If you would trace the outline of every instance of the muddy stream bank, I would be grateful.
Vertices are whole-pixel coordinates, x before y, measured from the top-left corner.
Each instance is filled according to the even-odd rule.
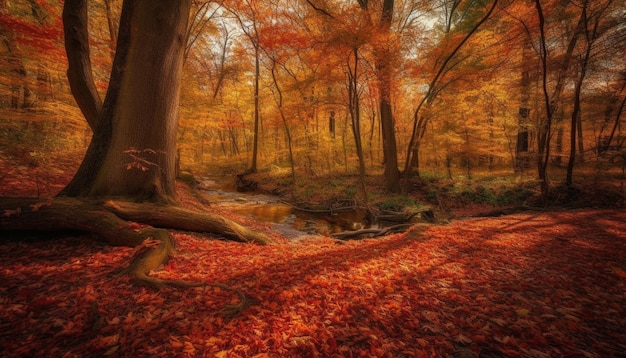
[[[310,234],[316,234],[327,235],[341,232],[365,229],[377,229],[382,227],[376,223],[370,223],[367,219],[366,210],[357,208],[353,210],[334,213],[315,213],[299,210],[282,201],[278,197],[258,192],[237,192],[234,178],[229,176],[212,176],[199,178],[197,188],[205,200],[226,210],[260,221],[271,223],[273,228],[288,237],[295,237]]]

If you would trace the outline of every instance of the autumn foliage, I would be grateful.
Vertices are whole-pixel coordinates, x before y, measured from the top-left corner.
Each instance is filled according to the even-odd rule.
[[[0,246],[2,284],[1,292],[0,351],[5,357],[41,355],[52,356],[270,357],[444,357],[469,350],[482,356],[534,357],[566,356],[619,357],[626,347],[623,294],[626,277],[624,262],[626,217],[622,212],[586,210],[554,213],[526,213],[498,218],[465,220],[378,239],[344,242],[321,237],[309,237],[294,241],[284,239],[269,247],[220,241],[210,237],[177,233],[177,252],[167,265],[152,274],[161,278],[225,283],[244,290],[255,303],[238,317],[228,318],[220,310],[232,301],[228,292],[212,287],[158,291],[133,285],[128,279],[115,277],[115,271],[133,255],[133,250],[92,243],[83,236],[66,236],[28,243],[10,242]]]
[[[624,0],[580,1],[414,1],[228,0],[217,3],[194,0],[187,33],[175,37],[184,68],[179,108],[178,94],[162,98],[173,101],[168,141],[168,205],[111,203],[99,197],[64,206],[63,215],[38,215],[57,208],[53,199],[73,177],[92,136],[68,88],[61,16],[63,3],[47,0],[0,2],[0,201],[26,200],[25,210],[40,222],[61,217],[55,228],[83,230],[29,233],[0,230],[0,357],[455,357],[622,357],[626,351],[626,213],[622,209],[626,163],[623,111],[626,103]],[[324,235],[302,234],[295,238],[275,232],[271,225],[240,216],[204,199],[192,187],[174,180],[174,172],[183,173],[193,185],[193,175],[239,173],[248,168],[271,180],[284,201],[319,203],[331,189],[372,214],[399,203],[433,205],[440,222],[407,224],[408,231],[372,239],[340,240]],[[107,93],[116,46],[122,0],[84,1],[90,20],[88,31],[96,93]],[[137,134],[114,153],[128,160],[122,165],[112,164],[104,173],[161,171],[164,167],[148,157],[167,152],[131,145],[135,137],[151,138],[164,133],[139,105],[129,120]],[[493,193],[508,186],[451,194],[462,185],[485,173],[507,179],[525,192],[501,212]],[[105,216],[118,218],[108,232],[127,234],[158,232],[169,239],[142,238],[135,247],[116,247],[89,233],[102,229]],[[266,246],[223,240],[235,227],[262,238]],[[151,96],[150,87],[171,88],[142,74],[131,92]],[[203,215],[219,223],[234,220],[217,234],[193,221]],[[165,210],[183,215],[186,226],[150,227],[147,222],[173,223]],[[21,207],[2,207],[1,223],[26,216]],[[89,209],[78,228],[70,225],[73,209]],[[546,191],[540,203],[526,192],[526,183]],[[477,202],[493,216],[468,218]],[[129,261],[143,280],[124,275]],[[130,206],[135,215],[145,220],[137,223],[122,214]],[[360,187],[345,185],[358,171]]]

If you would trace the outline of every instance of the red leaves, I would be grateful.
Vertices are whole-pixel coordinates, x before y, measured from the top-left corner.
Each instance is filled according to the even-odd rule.
[[[233,320],[221,317],[219,311],[226,304],[239,301],[232,292],[214,287],[156,291],[132,285],[127,279],[115,278],[111,273],[129,259],[133,249],[95,246],[87,240],[67,238],[52,242],[0,244],[0,308],[1,350],[15,356],[38,353],[53,356],[94,354],[103,356],[132,355],[199,357],[287,357],[291,356],[362,357],[408,356],[413,357],[449,356],[461,347],[469,352],[496,351],[512,357],[577,356],[615,356],[626,339],[623,301],[625,245],[626,215],[620,212],[582,212],[510,216],[493,220],[469,220],[427,230],[421,237],[412,238],[401,235],[337,245],[333,239],[314,237],[267,246],[227,242],[177,233],[177,253],[156,277],[223,283],[242,290],[258,303]],[[567,241],[553,239],[556,233]],[[146,241],[147,246],[159,243]]]

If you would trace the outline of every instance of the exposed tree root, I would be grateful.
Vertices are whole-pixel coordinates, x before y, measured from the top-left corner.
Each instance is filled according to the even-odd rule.
[[[236,241],[249,242],[253,242],[264,245],[271,242],[266,236],[260,233],[249,229],[237,223],[222,216],[204,212],[200,212],[174,206],[165,206],[147,203],[134,203],[118,201],[107,201],[103,206],[123,219],[144,223],[157,227],[163,227],[188,231],[218,233]]]
[[[173,287],[181,288],[211,286],[238,293],[240,304],[225,306],[223,313],[229,316],[237,315],[252,303],[242,291],[220,283],[191,282],[179,280],[165,280],[149,276],[149,272],[155,270],[167,261],[175,246],[175,238],[164,228],[169,228],[190,231],[216,233],[238,241],[265,244],[271,243],[270,239],[261,233],[253,231],[233,221],[218,215],[193,211],[178,207],[145,203],[141,204],[116,201],[109,201],[105,203],[84,199],[62,197],[47,200],[26,198],[0,198],[0,231],[37,231],[46,232],[62,230],[76,230],[94,233],[113,245],[136,247],[137,251],[128,267],[122,270],[119,275],[129,275],[136,283],[154,288]]]

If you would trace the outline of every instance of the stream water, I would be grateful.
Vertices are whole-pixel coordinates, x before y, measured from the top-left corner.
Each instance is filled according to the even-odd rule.
[[[212,205],[216,205],[240,215],[250,217],[260,221],[272,223],[275,229],[289,236],[296,236],[304,234],[327,234],[359,229],[377,227],[368,223],[366,217],[365,210],[359,210],[329,214],[323,214],[311,213],[297,210],[282,202],[276,197],[255,192],[249,193],[241,193],[236,191],[233,177],[204,177],[197,186],[202,191],[203,195]]]

